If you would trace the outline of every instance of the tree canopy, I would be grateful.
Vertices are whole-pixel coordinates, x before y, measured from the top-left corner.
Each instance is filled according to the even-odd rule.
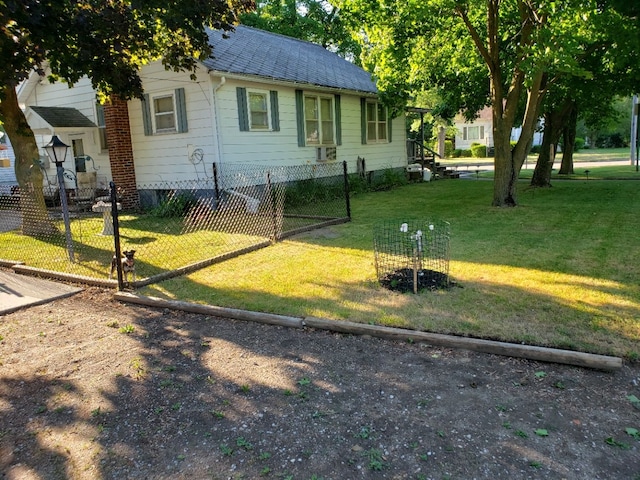
[[[240,20],[242,24],[316,43],[356,63],[360,62],[360,45],[351,35],[342,18],[339,9],[326,0],[264,0],[259,1],[255,10],[241,15]]]
[[[590,73],[579,61],[585,54],[586,39],[602,36],[602,18],[610,8],[609,2],[593,0],[569,0],[562,2],[547,0],[387,0],[379,3],[366,0],[335,0],[346,13],[363,44],[364,65],[374,73],[378,80],[378,85],[388,99],[405,100],[411,91],[434,85],[443,101],[438,111],[448,117],[461,110],[471,119],[484,105],[491,105],[493,113],[495,156],[495,175],[493,204],[497,206],[512,206],[517,204],[517,178],[531,145],[542,102],[549,88],[559,76],[589,77]],[[510,145],[511,127],[522,124],[522,135],[514,148]]]

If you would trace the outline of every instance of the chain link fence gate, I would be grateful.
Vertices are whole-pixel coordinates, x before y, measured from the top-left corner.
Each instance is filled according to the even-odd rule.
[[[117,238],[122,251],[135,249],[136,287],[185,273],[270,244],[300,232],[350,220],[350,213],[346,162],[312,165],[268,167],[234,164],[214,165],[214,177],[202,180],[151,183],[137,186],[141,208],[135,212],[114,210],[108,192],[71,190],[68,195],[68,233],[59,197],[44,188],[44,211],[33,201],[35,192],[24,192],[17,188],[0,196],[0,265],[15,267],[18,263],[52,276],[69,275],[70,280],[99,285],[113,285],[108,279]],[[71,245],[67,240],[70,232]]]

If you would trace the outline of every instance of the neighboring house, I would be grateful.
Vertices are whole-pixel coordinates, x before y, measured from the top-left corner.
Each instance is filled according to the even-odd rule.
[[[488,148],[493,146],[492,111],[489,106],[480,111],[477,118],[470,122],[466,121],[462,115],[457,115],[454,120],[456,129],[455,144],[455,149],[465,150],[469,150],[474,142],[482,145],[486,145]]]
[[[493,130],[492,111],[491,107],[485,107],[479,114],[477,118],[470,122],[466,121],[462,115],[457,115],[454,120],[456,129],[455,144],[455,149],[469,150],[474,142],[485,146],[489,148],[494,146],[493,135]],[[541,145],[543,133],[539,127],[534,134],[532,145]],[[511,137],[511,141],[518,141],[521,132],[521,128],[512,128]]]
[[[19,88],[18,95],[41,148],[55,135],[73,147],[73,157],[89,157],[91,161],[82,163],[87,172],[95,172],[97,187],[105,186],[112,179],[119,185],[132,178],[138,189],[166,181],[173,182],[212,178],[213,164],[239,163],[256,166],[282,166],[346,161],[350,172],[356,172],[358,157],[366,158],[367,170],[406,167],[404,116],[391,120],[384,105],[377,102],[377,89],[368,72],[315,44],[239,25],[225,40],[220,31],[209,31],[214,57],[201,63],[195,82],[189,74],[166,71],[159,61],[143,67],[140,73],[145,94],[143,100],[135,99],[115,107],[100,107],[88,78],[83,79],[71,88],[61,83],[51,84],[35,75]],[[79,172],[74,162],[66,162],[65,168]]]
[[[15,158],[13,149],[5,133],[0,131],[0,195],[7,195],[11,194],[12,187],[16,187],[17,183],[15,173]]]

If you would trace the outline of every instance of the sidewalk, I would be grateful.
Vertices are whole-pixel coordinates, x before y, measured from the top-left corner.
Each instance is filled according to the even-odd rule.
[[[82,291],[84,289],[34,277],[17,274],[6,270],[0,269],[0,315],[10,313],[24,307],[42,304],[60,298],[66,297]]]

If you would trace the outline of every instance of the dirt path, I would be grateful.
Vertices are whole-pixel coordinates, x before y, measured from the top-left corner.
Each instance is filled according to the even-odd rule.
[[[7,479],[335,479],[636,479],[640,478],[640,406],[640,370],[637,364],[612,373],[384,340],[263,325],[121,304],[112,299],[112,292],[91,288],[78,295],[0,317],[0,478]]]

